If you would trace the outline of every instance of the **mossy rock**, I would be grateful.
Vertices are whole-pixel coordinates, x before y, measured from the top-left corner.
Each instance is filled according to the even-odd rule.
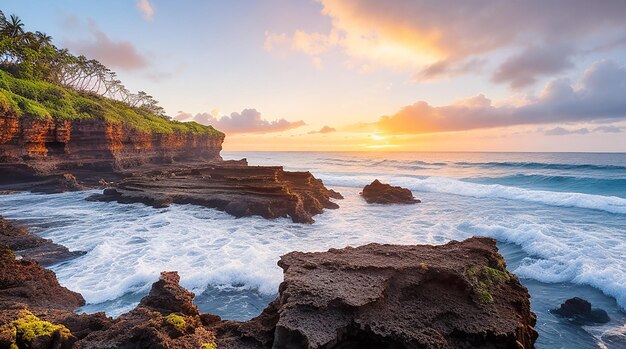
[[[486,266],[474,266],[466,269],[465,274],[473,288],[474,293],[479,303],[493,303],[494,301],[492,294],[492,290],[499,285],[506,283],[510,280],[510,274],[505,269],[501,270]]]
[[[186,327],[186,323],[184,317],[180,315],[174,314],[173,313],[168,315],[165,318],[166,323],[167,323],[176,329],[177,331],[181,332],[181,333],[185,331]]]
[[[75,339],[69,330],[64,325],[56,324],[42,320],[27,310],[23,310],[19,314],[18,318],[5,325],[0,328],[0,338],[3,344],[9,344],[10,349],[53,347],[57,348],[67,347],[62,344],[71,342]]]

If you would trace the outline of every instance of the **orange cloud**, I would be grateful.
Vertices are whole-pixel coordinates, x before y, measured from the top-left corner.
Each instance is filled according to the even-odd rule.
[[[87,40],[73,41],[67,41],[63,45],[74,51],[89,58],[94,58],[110,68],[116,68],[126,70],[135,70],[145,68],[149,63],[147,59],[141,54],[131,42],[127,41],[114,41],[98,28],[94,21],[89,20],[88,29],[93,38]]]
[[[143,15],[144,19],[148,20],[152,19],[154,14],[154,10],[149,0],[138,0],[136,5],[139,10]]]
[[[623,14],[626,10],[626,1],[604,1],[600,6],[589,6],[587,1],[556,0],[546,5],[545,1],[504,1],[492,0],[470,1],[440,0],[435,2],[427,0],[397,0],[393,1],[367,0],[318,0],[322,5],[322,14],[331,18],[333,24],[327,33],[296,31],[291,35],[282,34],[284,41],[294,49],[318,57],[336,46],[344,52],[355,67],[389,67],[410,72],[419,81],[474,72],[481,68],[492,54],[515,52],[508,58],[496,55],[497,64],[502,64],[493,81],[519,87],[534,83],[538,77],[556,74],[571,66],[570,58],[581,52],[591,52],[615,41],[614,34],[626,30]],[[567,48],[556,54],[554,47]],[[525,76],[521,77],[515,71],[523,71]]]
[[[528,96],[521,101],[497,105],[483,95],[461,100],[446,106],[433,106],[423,100],[403,108],[393,115],[381,117],[373,126],[383,132],[390,134],[415,134],[470,130],[521,125],[585,122],[612,122],[626,119],[626,83],[626,68],[610,61],[600,61],[591,66],[576,84],[562,79],[549,82],[539,96]]]

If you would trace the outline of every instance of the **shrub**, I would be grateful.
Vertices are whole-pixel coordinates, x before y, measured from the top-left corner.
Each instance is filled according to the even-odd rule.
[[[183,317],[174,313],[170,314],[165,317],[165,321],[172,326],[177,330],[180,332],[184,332],[184,331],[186,327],[186,323],[184,317]]]

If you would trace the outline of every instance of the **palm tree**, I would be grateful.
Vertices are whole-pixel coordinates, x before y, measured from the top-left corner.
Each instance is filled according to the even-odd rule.
[[[0,10],[0,31],[4,31],[5,26],[7,21],[6,18],[6,17],[3,12],[3,11]]]
[[[37,39],[38,43],[41,47],[46,47],[50,46],[53,38],[45,33],[38,31],[36,31],[35,34],[35,38]]]
[[[5,26],[3,31],[11,37],[14,38],[18,37],[23,34],[24,34],[24,30],[23,29],[24,25],[22,21],[19,17],[15,15],[11,15],[10,20],[6,22]]]
[[[15,38],[23,34],[24,34],[24,23],[19,17],[15,15],[11,15],[11,19],[7,21],[6,22],[4,26],[3,31],[5,33],[9,36],[13,38]]]

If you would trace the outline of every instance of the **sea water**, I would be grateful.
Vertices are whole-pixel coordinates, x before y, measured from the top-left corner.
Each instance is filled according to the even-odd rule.
[[[510,270],[518,275],[530,292],[533,311],[538,315],[539,348],[601,348],[603,335],[626,327],[626,154],[528,153],[339,153],[247,152],[222,154],[227,159],[248,158],[250,165],[284,165],[286,170],[308,170],[345,196],[337,210],[327,210],[311,225],[295,224],[285,218],[270,220],[254,217],[236,219],[222,212],[190,205],[173,205],[168,208],[156,209],[139,204],[126,205],[84,201],[92,192],[84,192],[43,195],[24,193],[0,196],[0,214],[28,225],[35,233],[75,250],[87,251],[86,255],[51,267],[63,285],[82,294],[88,303],[82,310],[86,312],[105,311],[113,317],[133,308],[163,270],[177,270],[181,276],[181,284],[194,292],[199,309],[230,319],[245,320],[257,315],[275,296],[283,271],[275,264],[281,255],[291,251],[320,251],[375,242],[401,244],[440,244],[477,235],[496,238]],[[612,322],[599,326],[577,326],[548,312],[565,300],[575,296],[583,297],[609,313]],[[410,188],[423,203],[417,205],[399,206],[368,205],[358,196],[362,187],[375,179]]]

